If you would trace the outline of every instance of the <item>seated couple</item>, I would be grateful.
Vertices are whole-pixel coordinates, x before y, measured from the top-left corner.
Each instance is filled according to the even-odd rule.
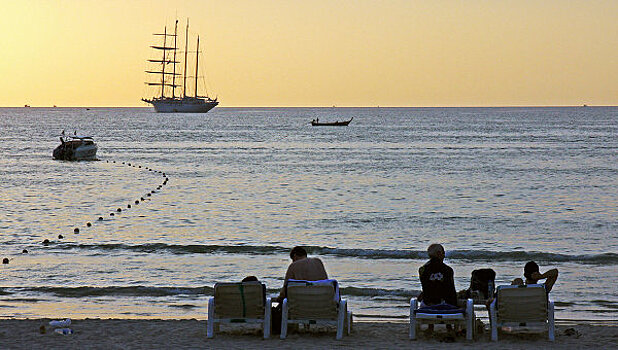
[[[452,268],[443,263],[445,255],[444,248],[439,244],[431,244],[427,250],[430,260],[418,270],[422,286],[422,292],[417,299],[421,302],[421,307],[442,304],[449,304],[457,307],[457,295],[454,284],[454,273]],[[540,273],[538,265],[535,262],[531,261],[525,265],[524,274],[526,284],[537,284],[539,280],[545,279],[544,287],[549,294],[558,277],[558,269],[552,269],[544,273]],[[512,283],[514,285],[523,285],[524,281],[520,278],[516,278]]]

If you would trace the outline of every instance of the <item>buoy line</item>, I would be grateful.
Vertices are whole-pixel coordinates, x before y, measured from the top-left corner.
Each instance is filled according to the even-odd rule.
[[[149,167],[143,167],[140,165],[138,166],[134,164],[127,162],[117,162],[114,160],[106,160],[106,163],[125,165],[131,167],[138,169],[143,169],[160,175],[165,179],[162,183],[156,187],[156,190],[152,190],[147,193],[145,197],[150,197],[154,194],[161,190],[163,186],[167,185],[169,179],[165,172],[155,170]],[[122,208],[118,207],[114,212],[110,212],[108,216],[113,217],[117,214],[119,215],[123,212]],[[146,199],[143,197],[141,197],[133,202],[135,206],[147,200],[151,200],[150,198]],[[44,246],[47,246],[56,242],[45,239],[40,243]],[[3,264],[9,264],[10,261],[15,259],[13,258],[10,259],[5,257],[2,261]],[[75,227],[73,230],[73,234],[77,235],[81,232],[79,227]],[[88,222],[84,225],[89,228],[94,226],[92,222]],[[99,216],[96,222],[104,221],[105,220],[103,216]],[[66,237],[62,234],[58,234],[58,241]],[[21,254],[27,254],[30,252],[26,249],[23,249]],[[124,210],[130,209],[132,208],[132,204],[128,204]]]

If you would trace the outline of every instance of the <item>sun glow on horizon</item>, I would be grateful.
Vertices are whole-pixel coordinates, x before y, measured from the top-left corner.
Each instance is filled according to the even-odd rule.
[[[3,55],[0,74],[3,78],[0,106],[148,106],[139,100],[146,96],[146,60],[154,56],[149,47],[157,42],[152,35],[179,18],[179,32],[186,18],[190,18],[190,31],[200,36],[208,93],[219,98],[222,107],[245,106],[443,106],[618,105],[618,1],[500,1],[472,0],[463,2],[446,0],[422,1],[317,0],[312,2],[263,0],[259,1],[98,1],[54,1],[30,0],[5,3],[0,28],[5,35],[0,40]]]

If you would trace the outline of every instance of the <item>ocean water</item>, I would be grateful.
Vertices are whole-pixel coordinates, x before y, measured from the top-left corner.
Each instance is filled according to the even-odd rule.
[[[198,318],[206,320],[208,299],[216,281],[238,281],[251,274],[260,278],[274,295],[281,288],[291,246],[302,245],[324,261],[330,277],[338,279],[355,315],[381,319],[406,317],[410,298],[419,292],[418,268],[426,261],[425,250],[430,243],[441,242],[447,250],[446,263],[454,268],[457,290],[468,288],[473,269],[489,267],[497,271],[497,286],[522,275],[523,265],[533,259],[544,269],[558,268],[561,274],[550,296],[556,301],[558,320],[615,320],[618,315],[618,107],[565,108],[217,108],[207,114],[157,114],[146,108],[0,108],[0,237],[2,258],[9,258],[0,275],[0,317]],[[70,162],[52,160],[51,155],[62,129],[95,136],[100,161]],[[317,117],[324,121],[354,118],[349,127],[311,127],[308,122]]]

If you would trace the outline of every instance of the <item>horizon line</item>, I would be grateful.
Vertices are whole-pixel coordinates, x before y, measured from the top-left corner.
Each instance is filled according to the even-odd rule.
[[[293,106],[217,106],[217,108],[336,108],[418,108],[536,108],[550,108],[573,107],[618,107],[618,104],[598,105],[579,104],[577,105],[438,105],[404,106],[376,105],[372,106],[364,105],[352,106],[354,105],[345,105],[339,106],[335,105],[327,106],[303,106],[299,105]],[[59,106],[55,105],[47,106],[36,106],[28,105],[26,106],[0,106],[0,108],[47,108],[51,109],[58,108],[141,108],[145,109],[148,108],[153,109],[149,106],[90,106],[86,105],[78,106]]]

